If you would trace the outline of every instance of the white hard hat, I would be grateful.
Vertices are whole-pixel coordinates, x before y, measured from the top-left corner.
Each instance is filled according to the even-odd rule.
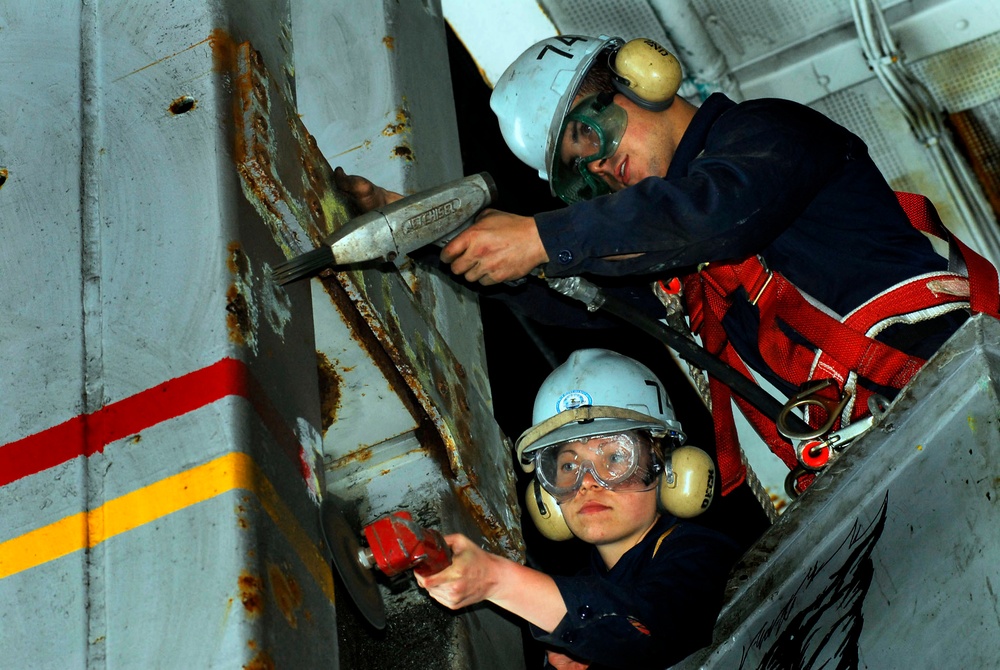
[[[556,144],[563,120],[568,113],[582,80],[598,55],[609,47],[617,48],[623,44],[621,38],[561,35],[542,40],[525,51],[507,68],[498,81],[491,96],[490,106],[498,118],[502,134],[507,144],[519,159],[536,170],[542,179],[548,180],[556,154]]]
[[[655,437],[671,435],[681,444],[686,438],[663,385],[648,367],[626,356],[604,349],[583,349],[575,352],[546,378],[536,396],[533,411],[533,425],[519,437],[515,445],[520,462],[526,471],[532,470],[530,453],[547,446],[562,442],[634,430],[647,430]]]

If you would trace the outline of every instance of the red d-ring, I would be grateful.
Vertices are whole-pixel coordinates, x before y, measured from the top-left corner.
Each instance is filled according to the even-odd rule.
[[[830,459],[831,449],[824,441],[812,440],[802,444],[799,449],[798,458],[801,464],[808,469],[816,471],[821,469],[827,465]]]

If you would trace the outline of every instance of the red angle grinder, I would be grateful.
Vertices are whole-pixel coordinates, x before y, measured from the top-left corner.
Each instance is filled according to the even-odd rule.
[[[433,575],[451,565],[452,551],[438,531],[418,526],[407,511],[396,511],[364,527],[362,534],[368,546],[362,546],[356,534],[335,503],[328,498],[323,501],[321,512],[324,537],[333,559],[333,564],[344,585],[361,612],[372,626],[380,630],[385,628],[385,609],[383,600],[374,576],[374,568],[391,578],[411,569],[423,576]]]

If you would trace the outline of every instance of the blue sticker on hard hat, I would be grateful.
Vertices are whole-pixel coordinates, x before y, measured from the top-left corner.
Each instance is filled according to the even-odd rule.
[[[584,391],[580,390],[574,390],[565,393],[558,399],[556,409],[557,413],[570,409],[586,406],[593,406],[593,401],[591,395]]]

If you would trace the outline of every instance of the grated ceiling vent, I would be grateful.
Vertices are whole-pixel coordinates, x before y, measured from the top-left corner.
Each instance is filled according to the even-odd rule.
[[[929,90],[941,107],[953,113],[980,106],[990,101],[1000,98],[1000,33],[995,33],[964,45],[947,50],[909,64],[911,71]]]

